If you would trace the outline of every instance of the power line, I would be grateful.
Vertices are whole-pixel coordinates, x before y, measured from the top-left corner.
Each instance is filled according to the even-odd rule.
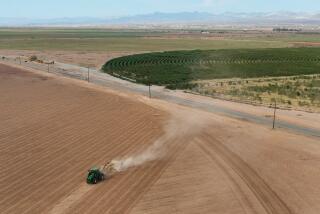
[[[274,111],[273,122],[273,129],[275,129],[276,115],[277,106],[277,102],[275,101],[274,107]]]

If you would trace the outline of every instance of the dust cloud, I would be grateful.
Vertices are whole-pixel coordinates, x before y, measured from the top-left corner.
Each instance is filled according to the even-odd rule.
[[[171,118],[164,128],[164,134],[159,138],[151,145],[143,151],[134,155],[120,159],[116,159],[111,162],[115,171],[119,172],[123,172],[132,167],[136,167],[144,164],[148,162],[158,160],[166,156],[167,151],[168,147],[172,142],[187,143],[186,139],[190,139],[202,130],[206,126],[207,122],[206,118],[202,116],[198,115],[192,115],[181,112],[178,112],[171,116]]]

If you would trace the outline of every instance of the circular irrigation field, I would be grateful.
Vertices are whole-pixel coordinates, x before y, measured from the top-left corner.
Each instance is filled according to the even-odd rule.
[[[195,80],[204,79],[231,78],[249,78],[279,76],[290,76],[295,75],[320,73],[320,48],[279,48],[277,49],[250,49],[246,50],[242,49],[232,50],[207,50],[179,51],[163,52],[140,54],[122,57],[108,61],[102,68],[103,71],[112,75],[141,83],[149,83],[159,85],[168,85]]]

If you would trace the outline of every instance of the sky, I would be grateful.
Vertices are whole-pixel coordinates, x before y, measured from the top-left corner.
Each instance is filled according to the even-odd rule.
[[[72,17],[115,17],[158,12],[194,12],[194,11],[215,13],[232,12],[272,12],[281,11],[304,12],[320,12],[320,0],[0,0],[0,17],[31,18],[49,18]]]

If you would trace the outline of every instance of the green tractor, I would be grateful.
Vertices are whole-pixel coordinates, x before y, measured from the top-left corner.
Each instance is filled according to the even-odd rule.
[[[105,175],[100,169],[96,168],[93,168],[88,171],[87,182],[89,184],[97,184],[97,183],[102,181],[105,180]]]
[[[114,164],[111,162],[106,163],[103,167],[99,168],[96,167],[91,169],[88,171],[87,182],[89,184],[96,184],[102,181],[111,177],[117,170],[116,171]]]

